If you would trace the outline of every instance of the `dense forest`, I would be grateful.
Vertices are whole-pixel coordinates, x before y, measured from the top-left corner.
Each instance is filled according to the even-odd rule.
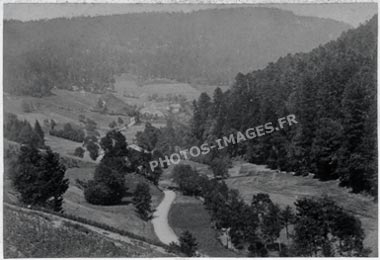
[[[242,156],[251,162],[269,165],[271,168],[295,172],[302,175],[312,173],[321,180],[339,179],[341,185],[352,188],[353,192],[367,192],[374,195],[377,193],[377,115],[376,106],[377,66],[377,17],[373,17],[368,23],[343,33],[339,38],[315,49],[309,53],[289,55],[269,64],[265,69],[257,70],[247,74],[237,74],[233,88],[223,93],[220,89],[216,90],[212,99],[204,92],[194,104],[194,113],[191,130],[198,143],[212,140],[268,122],[276,122],[278,118],[292,114],[296,116],[299,123],[296,127],[289,127],[268,135],[230,146],[226,150],[230,156]]]
[[[269,62],[287,54],[302,51],[308,51],[337,37],[343,31],[349,29],[348,25],[333,20],[317,18],[296,16],[291,12],[277,9],[260,7],[256,8],[247,7],[196,11],[189,13],[141,13],[109,16],[66,18],[28,22],[10,20],[4,22],[4,90],[10,93],[40,96],[47,95],[53,87],[69,89],[77,88],[95,92],[102,92],[113,87],[114,75],[125,72],[136,74],[143,80],[151,78],[165,78],[197,84],[229,84],[238,72],[246,72],[262,68]]]

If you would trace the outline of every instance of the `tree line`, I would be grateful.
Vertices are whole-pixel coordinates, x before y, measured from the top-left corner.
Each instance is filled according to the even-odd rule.
[[[64,124],[62,129],[58,129],[54,128],[49,131],[49,134],[53,136],[55,136],[66,139],[76,142],[82,143],[84,141],[85,137],[85,133],[82,128],[77,127],[73,127],[72,124],[68,123]]]
[[[224,93],[217,87],[211,99],[205,92],[193,103],[194,110],[190,131],[197,144],[209,142],[238,131],[244,131],[249,128],[268,122],[277,122],[278,118],[291,114],[295,114],[299,125],[281,130],[268,135],[230,146],[221,151],[231,157],[241,156],[250,162],[260,164],[267,164],[270,168],[294,172],[299,175],[315,174],[315,177],[321,180],[339,179],[341,185],[351,188],[353,192],[365,192],[377,196],[377,139],[376,135],[377,123],[376,97],[377,75],[377,15],[367,23],[357,28],[344,33],[336,40],[315,49],[311,53],[289,55],[271,63],[264,69],[245,74],[238,73],[232,88]]]
[[[205,206],[210,212],[214,227],[219,230],[225,230],[228,234],[234,247],[239,250],[248,251],[248,255],[252,257],[267,257],[270,251],[277,251],[280,256],[301,256],[306,257],[327,256],[366,256],[370,251],[363,246],[364,233],[362,229],[360,220],[348,213],[328,197],[316,198],[306,198],[298,199],[292,207],[288,206],[283,209],[271,201],[268,194],[260,193],[253,195],[251,203],[247,204],[240,196],[238,191],[229,189],[223,181],[211,180],[199,174],[188,165],[178,165],[173,168],[173,179],[179,185],[179,189],[186,195],[203,197]],[[285,229],[288,242],[284,244],[278,241],[282,229]]]
[[[34,121],[36,122],[33,128],[28,121],[24,120],[19,120],[15,114],[10,113],[6,113],[4,117],[4,137],[8,139],[22,144],[26,144],[41,148],[45,147],[44,133],[40,124],[38,120]]]
[[[67,18],[26,22],[12,20],[4,22],[4,90],[14,94],[40,96],[49,95],[53,87],[68,89],[80,89],[100,93],[113,88],[114,76],[123,73],[131,73],[136,75],[142,80],[156,78],[164,78],[197,84],[229,84],[237,72],[260,68],[268,62],[290,52],[305,51],[327,41],[348,28],[347,24],[316,18],[297,17],[290,12],[268,8],[243,8],[205,10],[186,13],[142,13],[108,16]]]

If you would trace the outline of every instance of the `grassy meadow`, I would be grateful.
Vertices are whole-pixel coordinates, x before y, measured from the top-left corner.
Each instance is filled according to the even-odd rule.
[[[218,234],[217,231],[211,228],[211,219],[209,214],[201,201],[193,197],[184,196],[178,193],[169,213],[169,224],[177,235],[180,236],[183,231],[188,230],[194,235],[197,240],[200,253],[204,254],[210,257],[237,257],[238,255],[232,251],[224,248],[217,238]]]
[[[158,241],[151,222],[142,220],[136,212],[135,207],[132,203],[132,193],[139,182],[146,182],[144,178],[135,174],[128,174],[126,177],[126,185],[128,188],[128,193],[120,205],[104,206],[93,205],[87,202],[84,197],[83,191],[79,186],[75,184],[77,179],[84,181],[92,179],[95,168],[95,164],[93,167],[77,168],[71,168],[66,171],[66,175],[70,182],[69,188],[64,195],[64,202],[63,206],[65,213],[76,216],[88,219],[88,220],[105,224],[109,226],[128,231],[137,235],[145,237],[151,240]],[[152,199],[152,207],[155,208],[161,201],[163,197],[162,193],[158,188],[151,184],[150,184]]]

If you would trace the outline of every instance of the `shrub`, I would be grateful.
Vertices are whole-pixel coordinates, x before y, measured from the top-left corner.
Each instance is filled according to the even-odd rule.
[[[49,132],[51,135],[66,139],[76,142],[80,142],[81,143],[83,142],[85,138],[85,134],[83,130],[79,128],[74,128],[70,123],[66,123],[63,128],[62,130],[58,130],[54,129],[50,130]]]
[[[99,146],[95,143],[91,141],[87,144],[87,146],[86,147],[89,152],[89,155],[92,160],[96,160],[98,158],[99,154]]]
[[[112,129],[116,127],[117,125],[118,124],[114,121],[112,121],[109,125],[110,128]]]
[[[84,156],[84,154],[85,150],[81,147],[77,147],[74,152],[74,155],[78,157],[83,158]]]
[[[99,205],[110,205],[115,204],[115,195],[113,191],[105,184],[100,182],[90,181],[89,181],[86,188],[84,193],[86,201],[92,204]]]
[[[195,256],[198,246],[198,245],[195,238],[189,231],[184,231],[179,239],[180,243],[180,249],[182,253],[189,257]]]
[[[34,111],[34,107],[32,103],[30,101],[22,100],[21,104],[22,110],[25,113],[30,113]]]

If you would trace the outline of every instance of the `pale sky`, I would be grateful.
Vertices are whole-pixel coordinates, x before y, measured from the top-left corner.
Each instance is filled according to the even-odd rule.
[[[48,19],[60,17],[89,16],[119,14],[145,12],[175,12],[179,11],[188,12],[195,10],[211,8],[223,8],[237,6],[242,6],[238,4],[233,5],[229,4],[122,4],[118,3],[108,4],[66,4],[62,3],[58,4],[18,4],[4,4],[4,19],[16,19],[26,21],[31,20]],[[249,4],[249,6],[260,6],[273,7],[293,11],[296,15],[313,16],[324,18],[330,18],[336,20],[345,22],[355,27],[361,23],[363,23],[377,13],[378,8],[376,3],[345,3],[339,4],[335,3],[325,4],[292,4]],[[248,7],[248,4],[243,5]]]

